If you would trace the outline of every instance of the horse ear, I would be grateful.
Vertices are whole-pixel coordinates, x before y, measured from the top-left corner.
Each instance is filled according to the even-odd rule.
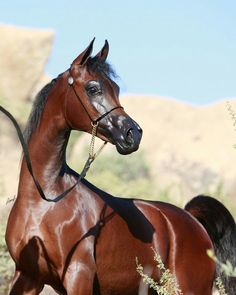
[[[105,40],[105,43],[102,49],[100,49],[102,50],[98,52],[96,56],[98,58],[104,62],[106,59],[108,55],[109,51],[109,44],[107,40]]]
[[[93,38],[93,39],[90,43],[88,47],[81,53],[79,55],[73,62],[72,65],[81,65],[85,64],[88,59],[91,55],[93,49],[93,45],[95,38]]]

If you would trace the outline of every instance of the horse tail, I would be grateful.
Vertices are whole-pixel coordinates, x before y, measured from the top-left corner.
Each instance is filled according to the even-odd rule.
[[[226,263],[226,261],[229,261],[233,267],[236,267],[236,225],[234,219],[231,214],[223,204],[217,200],[211,197],[205,196],[198,196],[193,198],[190,202],[186,204],[185,209],[199,221],[203,225],[212,241],[217,259],[222,263]],[[217,263],[216,270],[216,276],[220,278],[224,285],[227,295],[236,295],[236,277],[228,276],[223,272],[221,267]]]

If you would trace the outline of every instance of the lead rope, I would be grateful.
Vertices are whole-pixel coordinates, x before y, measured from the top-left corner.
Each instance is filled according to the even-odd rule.
[[[69,188],[59,195],[53,199],[49,199],[46,197],[42,188],[36,177],[35,177],[31,161],[28,149],[24,139],[24,137],[18,123],[17,122],[13,116],[4,108],[0,105],[0,111],[3,113],[10,119],[14,126],[17,132],[18,137],[22,147],[23,153],[25,157],[27,167],[30,174],[39,193],[42,199],[49,202],[57,202],[64,198],[69,192],[73,190],[76,185],[85,177],[88,170],[89,170],[90,166],[95,159],[100,153],[107,143],[108,142],[104,142],[104,143],[99,149],[96,153],[94,153],[94,149],[96,133],[97,133],[98,122],[94,123],[92,123],[92,137],[89,148],[89,156],[79,176],[74,184]]]
[[[91,123],[92,127],[92,133],[91,131],[92,136],[89,149],[89,156],[90,158],[94,158],[94,153],[95,141],[95,137],[97,132],[98,122],[93,123],[93,122]]]
[[[97,134],[98,122],[94,123],[93,122],[91,123],[92,127],[92,138],[90,143],[89,152],[89,158],[95,160],[96,157],[100,154],[102,150],[105,146],[107,143],[107,141],[105,141],[101,147],[100,147],[96,153],[94,153],[95,142],[96,134]]]
[[[86,175],[90,167],[93,162],[101,152],[107,143],[108,142],[104,142],[102,146],[100,147],[96,153],[94,153],[95,140],[97,132],[98,122],[94,123],[91,123],[92,127],[92,133],[91,131],[92,136],[89,148],[89,155],[87,160],[81,172],[74,185],[73,185],[61,194],[55,198],[53,199],[46,199],[47,201],[52,202],[57,202],[64,198],[65,196],[77,186]]]
[[[94,152],[95,144],[95,140],[97,132],[98,124],[100,123],[96,122],[94,123],[92,122],[91,121],[92,129],[91,136],[92,134],[92,136],[89,148],[89,156],[80,175],[83,179],[86,176],[87,172],[89,169],[94,160],[96,159],[103,149],[107,143],[107,141],[104,142],[97,151],[96,153]],[[80,181],[78,178],[78,182]]]

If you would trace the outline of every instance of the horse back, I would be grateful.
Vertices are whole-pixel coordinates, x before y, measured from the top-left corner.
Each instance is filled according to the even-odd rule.
[[[153,248],[161,258],[166,267],[176,276],[181,288],[188,294],[200,279],[203,283],[202,286],[209,291],[212,286],[209,282],[214,280],[215,265],[213,261],[207,256],[206,251],[212,248],[211,240],[203,227],[185,211],[172,205],[160,202],[152,202],[137,200],[117,200],[115,205],[109,209],[114,215],[103,227],[96,242],[96,260],[98,279],[101,290],[111,290],[118,289],[120,295],[125,289],[127,294],[135,294],[134,287],[136,291],[140,283],[140,278],[136,271],[136,258],[148,271],[149,275],[158,281],[160,277],[160,273],[154,260],[154,255]],[[206,268],[208,273],[203,270],[203,264]],[[199,290],[200,295],[203,289]]]

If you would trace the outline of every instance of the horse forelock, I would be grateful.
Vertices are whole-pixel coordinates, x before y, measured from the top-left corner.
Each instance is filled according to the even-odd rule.
[[[89,58],[86,63],[88,70],[91,71],[105,74],[105,75],[111,79],[117,78],[118,76],[115,71],[113,67],[106,61],[101,60],[101,59],[96,56]]]

